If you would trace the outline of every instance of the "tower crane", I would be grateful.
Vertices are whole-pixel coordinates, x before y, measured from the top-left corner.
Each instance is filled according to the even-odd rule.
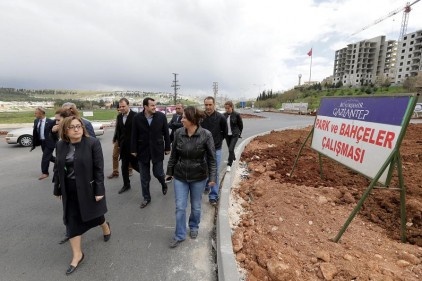
[[[403,11],[403,15],[402,20],[400,33],[399,37],[399,41],[401,40],[406,33],[409,16],[409,14],[411,10],[411,6],[412,6],[420,1],[421,0],[417,0],[411,3],[409,2],[403,7],[398,8],[384,16],[378,19],[372,23],[351,34],[351,36],[355,35],[360,32],[369,28],[372,26],[377,24],[383,21],[388,18],[393,16],[402,11]]]

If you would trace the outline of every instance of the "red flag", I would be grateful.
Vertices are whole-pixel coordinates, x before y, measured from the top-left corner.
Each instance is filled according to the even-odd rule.
[[[307,54],[308,56],[312,56],[312,47],[309,52]]]

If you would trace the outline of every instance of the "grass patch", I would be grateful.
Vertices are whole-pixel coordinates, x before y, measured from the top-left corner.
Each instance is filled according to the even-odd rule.
[[[0,112],[0,124],[24,123],[31,123],[35,120],[34,111],[23,111],[21,112]],[[96,121],[108,121],[116,119],[117,113],[115,109],[103,109],[93,110],[93,116],[84,117],[89,120]],[[53,117],[56,110],[54,109],[49,109],[45,111],[47,117]],[[81,114],[83,116],[82,111]]]

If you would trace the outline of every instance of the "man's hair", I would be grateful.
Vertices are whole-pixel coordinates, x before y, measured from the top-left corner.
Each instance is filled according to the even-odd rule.
[[[44,115],[46,112],[46,111],[43,107],[39,106],[35,108],[37,109],[35,110],[42,112]]]
[[[145,98],[143,101],[143,105],[144,107],[149,105],[149,101],[153,101],[154,103],[155,100],[149,97]]]
[[[62,106],[62,108],[68,108],[72,107],[77,108],[75,103],[69,102],[65,102]]]
[[[205,100],[212,100],[213,102],[213,104],[215,104],[215,100],[214,97],[210,96],[209,96],[205,98],[204,101],[205,103]]]
[[[129,102],[127,98],[121,98],[119,101],[119,103],[124,102],[127,104],[125,105],[129,105]]]

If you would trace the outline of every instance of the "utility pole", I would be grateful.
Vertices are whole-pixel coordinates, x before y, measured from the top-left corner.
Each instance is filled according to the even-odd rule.
[[[218,82],[213,82],[213,88],[214,98],[215,102],[217,102],[218,88]]]
[[[177,75],[178,75],[177,73],[173,73],[174,77],[173,84],[170,86],[174,88],[174,105],[176,105],[177,99],[177,90],[180,89],[180,85],[176,83],[180,81],[177,80]]]

